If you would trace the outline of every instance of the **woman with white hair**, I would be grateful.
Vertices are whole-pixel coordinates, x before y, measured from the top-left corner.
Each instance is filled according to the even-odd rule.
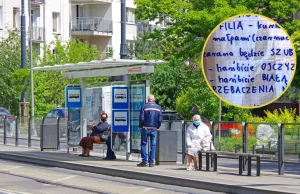
[[[198,151],[203,150],[204,146],[211,143],[212,136],[210,132],[209,127],[202,122],[201,123],[201,119],[200,115],[194,115],[193,118],[193,123],[189,126],[188,127],[186,131],[186,141],[188,148],[187,159],[188,157],[188,166],[187,171],[194,170],[197,168],[197,165]],[[192,160],[194,163],[194,167],[192,167]]]

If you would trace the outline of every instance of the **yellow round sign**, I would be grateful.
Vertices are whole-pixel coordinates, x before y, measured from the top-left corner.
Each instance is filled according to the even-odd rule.
[[[230,18],[224,21],[213,30],[207,39],[202,54],[202,70],[206,81],[211,90],[220,98],[231,105],[243,108],[256,108],[264,106],[278,99],[287,89],[291,83],[295,73],[296,67],[296,53],[290,37],[278,23],[264,16],[253,14],[247,15],[238,15]]]

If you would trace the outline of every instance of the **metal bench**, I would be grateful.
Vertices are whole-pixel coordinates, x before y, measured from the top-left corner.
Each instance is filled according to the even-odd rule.
[[[202,155],[205,154],[206,154],[206,171],[209,171],[210,165],[210,158],[211,156],[212,160],[213,171],[217,171],[217,156],[219,155],[223,155],[238,156],[239,158],[239,175],[242,175],[243,169],[243,158],[246,157],[247,157],[248,161],[248,170],[247,175],[250,176],[251,176],[251,168],[252,158],[255,157],[257,166],[256,167],[256,175],[259,176],[260,176],[260,161],[261,155],[257,154],[245,153],[224,152],[220,151],[199,151],[199,159],[198,157],[199,170],[203,169],[202,168]]]

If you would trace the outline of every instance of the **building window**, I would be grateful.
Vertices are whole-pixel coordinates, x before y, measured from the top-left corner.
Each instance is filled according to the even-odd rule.
[[[0,29],[3,29],[3,24],[2,21],[3,23],[2,19],[3,21],[2,12],[2,6],[0,6]]]
[[[60,31],[60,13],[53,12],[52,14],[53,22],[53,32],[55,33],[59,33]]]
[[[15,8],[14,6],[13,11],[13,28],[19,28],[20,26],[20,9],[19,8]]]
[[[130,8],[126,8],[126,22],[129,23],[133,23],[134,25],[135,21],[135,16],[133,12],[134,9]]]
[[[31,12],[31,17],[32,25],[36,27],[41,27],[40,22],[40,9],[32,9]]]
[[[77,9],[76,12],[76,17],[78,18],[82,18],[84,14],[83,11],[84,13],[84,6],[82,5],[77,5],[76,8]]]
[[[32,43],[32,47],[34,51],[34,53],[35,51],[37,55],[40,55],[40,43]]]

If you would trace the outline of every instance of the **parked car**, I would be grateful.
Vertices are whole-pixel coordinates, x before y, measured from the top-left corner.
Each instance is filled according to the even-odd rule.
[[[60,137],[66,137],[67,131],[68,110],[67,108],[66,108],[55,108],[48,112],[44,117],[44,123],[42,123],[43,121],[41,120],[37,123],[35,124],[36,128],[37,136],[40,137],[40,128],[42,124],[47,125],[57,125],[57,119],[55,118],[59,117],[60,118],[59,125],[59,133]]]
[[[8,109],[1,107],[0,108],[0,129],[4,129],[4,122],[5,116],[7,117],[6,120],[6,125],[8,134],[6,135],[10,136],[14,133],[15,129],[15,120],[13,114],[12,116]]]
[[[166,110],[162,112],[163,117],[162,120],[169,120],[167,121],[176,120],[182,120],[187,121],[180,113],[172,110]],[[207,123],[209,123],[209,120],[206,118],[202,116],[200,116],[202,121],[202,122]]]

